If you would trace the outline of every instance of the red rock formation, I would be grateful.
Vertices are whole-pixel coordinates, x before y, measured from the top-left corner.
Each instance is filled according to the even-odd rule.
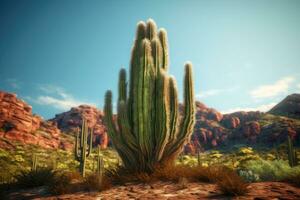
[[[68,144],[64,144],[65,142],[60,139],[60,131],[55,125],[45,121],[39,116],[32,114],[32,108],[26,103],[20,99],[17,98],[16,94],[13,94],[0,91],[0,137],[2,137],[12,141],[18,141],[27,144],[33,144],[48,148],[60,148],[61,145],[68,146]]]
[[[79,105],[81,106],[70,108],[72,109],[68,111],[57,115],[53,119],[49,120],[57,123],[58,128],[66,133],[75,132],[77,128],[81,127],[83,117],[86,119],[89,127],[94,129],[94,144],[100,144],[102,148],[106,148],[108,145],[108,138],[106,128],[103,123],[103,119],[104,115],[103,112],[95,107],[87,105]]]
[[[252,142],[255,142],[258,135],[260,134],[261,130],[260,124],[256,121],[251,121],[246,123],[245,123],[243,127],[242,128],[242,132],[245,138]]]
[[[222,122],[223,126],[229,129],[233,129],[237,128],[240,124],[240,119],[237,117],[232,116],[228,115],[225,115],[223,118],[221,124]]]

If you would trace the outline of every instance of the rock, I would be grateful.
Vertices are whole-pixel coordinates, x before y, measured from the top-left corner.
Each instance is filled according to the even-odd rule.
[[[256,137],[260,134],[261,130],[260,124],[256,121],[250,121],[252,122],[248,122],[243,125],[245,126],[242,126],[242,130],[243,136],[247,139],[252,142],[255,142],[256,141]]]
[[[50,122],[44,121],[40,116],[32,114],[32,108],[26,103],[22,100],[17,98],[17,95],[0,91],[0,136],[11,141],[17,141],[21,142],[25,144],[32,144],[41,146],[47,148],[57,148],[61,147],[61,143],[69,143],[61,140],[61,133],[59,129],[55,125]],[[9,148],[11,145],[4,145],[7,143],[2,143],[1,148]],[[65,146],[69,148],[73,144],[65,144]]]
[[[291,94],[284,99],[270,110],[268,113],[276,115],[286,116],[288,117],[300,119],[300,94]]]
[[[94,142],[93,140],[94,145],[101,145],[102,149],[107,147],[109,142],[108,140],[107,131],[105,126],[103,123],[103,119],[104,115],[103,112],[95,107],[87,105],[79,105],[81,106],[71,108],[69,111],[59,114],[58,113],[55,117],[49,121],[55,122],[60,130],[67,133],[75,133],[77,129],[81,127],[82,123],[82,118],[84,117],[87,121],[89,128],[93,128],[94,132]]]
[[[225,115],[222,121],[223,126],[229,129],[233,129],[237,128],[240,124],[240,119],[237,117],[232,116],[228,115]]]

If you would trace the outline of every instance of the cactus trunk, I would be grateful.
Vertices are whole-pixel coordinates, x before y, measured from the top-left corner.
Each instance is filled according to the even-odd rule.
[[[121,69],[119,77],[119,94],[117,104],[118,115],[117,120],[113,120],[112,107],[112,95],[111,91],[107,91],[105,98],[105,122],[108,128],[108,133],[116,149],[120,156],[125,167],[134,171],[147,172],[153,172],[156,165],[163,165],[173,161],[181,152],[185,143],[190,137],[192,133],[195,119],[194,118],[195,109],[194,102],[194,94],[192,72],[192,66],[189,62],[185,65],[184,86],[184,94],[183,117],[179,118],[179,109],[177,88],[175,79],[167,74],[169,60],[168,51],[167,33],[163,28],[158,31],[154,20],[148,20],[147,23],[138,22],[136,36],[133,46],[131,55],[129,89],[127,98],[127,86],[126,73],[125,69]]]
[[[79,135],[79,131],[77,132],[75,144],[75,159],[80,163],[79,168],[79,170],[81,174],[84,178],[85,175],[86,158],[90,155],[92,148],[93,129],[89,129],[87,123],[87,122],[84,118],[82,121],[81,133]],[[88,133],[90,133],[89,140],[88,142]]]
[[[288,159],[290,167],[293,167],[298,165],[298,162],[296,150],[294,149],[293,142],[290,136],[291,135],[288,135],[287,140],[287,147]]]

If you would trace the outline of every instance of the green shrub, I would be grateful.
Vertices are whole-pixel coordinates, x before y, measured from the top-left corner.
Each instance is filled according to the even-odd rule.
[[[238,170],[238,175],[244,179],[242,180],[244,180],[249,183],[254,182],[258,182],[260,180],[259,175],[254,173],[250,170],[246,170],[240,169],[242,170]]]
[[[258,175],[262,181],[280,181],[286,179],[289,175],[294,174],[299,174],[300,172],[300,167],[296,167],[292,168],[289,165],[287,161],[281,160],[275,160],[271,161],[265,160],[259,159],[261,160],[254,160],[248,161],[246,165],[245,165],[247,170],[251,170],[253,173]]]

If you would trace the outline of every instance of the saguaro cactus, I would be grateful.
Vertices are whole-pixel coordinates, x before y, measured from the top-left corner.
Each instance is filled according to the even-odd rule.
[[[184,86],[184,103],[183,107],[182,118],[179,117],[179,109],[176,83],[175,79],[167,74],[169,61],[168,51],[167,32],[163,29],[157,30],[155,22],[151,19],[146,22],[138,22],[136,36],[133,46],[131,56],[130,69],[129,92],[127,92],[127,86],[126,73],[125,69],[120,69],[119,80],[119,93],[117,105],[117,119],[113,121],[112,106],[112,91],[107,91],[105,97],[105,122],[108,128],[108,133],[125,167],[134,171],[153,172],[155,165],[162,165],[173,161],[179,154],[182,150],[185,143],[190,137],[192,133],[194,125],[194,114],[195,110],[194,101],[194,94],[192,72],[192,66],[189,62],[185,65]]]
[[[294,166],[298,165],[297,153],[295,149],[294,150],[293,142],[290,136],[288,135],[287,139],[287,143],[288,157],[290,167],[294,167]]]
[[[87,123],[87,122],[84,118],[82,121],[81,133],[79,135],[79,129],[76,136],[75,151],[75,159],[79,162],[80,162],[79,170],[81,174],[84,178],[85,174],[85,172],[86,158],[90,155],[92,148],[93,129],[89,129]],[[89,141],[88,143],[88,135],[90,132]]]

